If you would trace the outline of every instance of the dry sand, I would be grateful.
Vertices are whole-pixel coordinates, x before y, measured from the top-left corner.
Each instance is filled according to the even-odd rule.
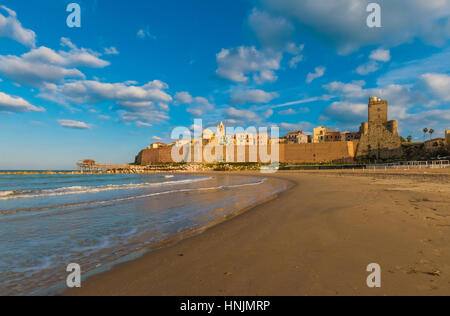
[[[380,172],[280,172],[272,176],[292,181],[296,185],[275,199],[252,209],[199,235],[192,237],[172,246],[148,254],[136,260],[118,265],[111,270],[88,279],[81,289],[67,291],[64,295],[172,295],[191,296],[218,295],[223,296],[276,295],[450,295],[450,170],[443,170]],[[371,263],[379,263],[382,269],[382,288],[370,290],[366,284],[366,266]]]

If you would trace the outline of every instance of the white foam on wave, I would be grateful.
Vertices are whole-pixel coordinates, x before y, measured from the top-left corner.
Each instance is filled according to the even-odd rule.
[[[116,190],[131,189],[135,189],[151,187],[160,187],[165,186],[185,184],[189,184],[197,182],[204,181],[212,179],[211,177],[201,177],[203,178],[181,180],[160,182],[158,183],[149,183],[129,184],[113,185],[113,184],[102,186],[77,186],[65,187],[49,190],[43,190],[32,193],[27,193],[21,194],[14,191],[1,191],[4,192],[8,192],[8,194],[0,194],[0,200],[22,199],[29,198],[47,197],[56,196],[75,194],[82,194],[93,193]]]
[[[9,196],[14,194],[14,191],[0,191],[0,197]]]
[[[64,208],[73,207],[77,207],[91,205],[100,205],[133,200],[138,199],[148,198],[166,195],[183,193],[200,192],[204,192],[222,190],[242,187],[260,185],[267,181],[267,177],[260,180],[260,181],[249,183],[231,185],[227,185],[212,187],[204,187],[189,189],[180,189],[146,194],[134,196],[113,199],[101,201],[95,201],[53,206],[49,207],[45,207],[37,209],[27,209],[11,211],[2,212],[1,215],[7,215],[25,212],[38,211],[42,211],[46,210]],[[211,179],[213,178],[204,178],[200,179],[197,179],[197,181],[202,181]]]

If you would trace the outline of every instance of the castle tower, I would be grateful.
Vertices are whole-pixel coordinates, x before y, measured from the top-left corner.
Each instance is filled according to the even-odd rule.
[[[369,100],[368,109],[368,122],[362,123],[360,131],[361,137],[357,150],[357,157],[363,157],[371,159],[389,159],[402,157],[403,153],[401,145],[401,139],[398,135],[398,121],[394,120],[388,121],[388,102],[372,96]]]
[[[386,100],[382,100],[376,97],[371,97],[369,100],[369,104],[368,109],[369,113],[368,116],[369,120],[369,124],[383,124],[387,122],[388,120],[388,103]]]

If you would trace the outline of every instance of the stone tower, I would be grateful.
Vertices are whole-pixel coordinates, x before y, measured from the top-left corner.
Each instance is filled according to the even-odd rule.
[[[388,120],[388,104],[386,100],[382,100],[376,97],[371,97],[369,100],[369,106],[368,104],[369,111],[368,120],[369,124],[373,123],[374,124],[382,124],[387,122]]]
[[[403,154],[401,143],[401,139],[398,135],[398,121],[394,120],[388,122],[388,102],[372,96],[369,100],[368,109],[368,122],[362,123],[360,131],[361,137],[357,150],[357,157],[362,159],[366,158],[371,159],[387,159],[400,158]]]

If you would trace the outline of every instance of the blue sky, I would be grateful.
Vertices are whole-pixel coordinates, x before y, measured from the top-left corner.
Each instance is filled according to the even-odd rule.
[[[221,120],[231,126],[279,126],[283,133],[296,129],[311,132],[314,126],[325,125],[341,130],[357,130],[360,123],[367,120],[367,97],[374,95],[388,99],[390,106],[390,119],[399,119],[401,135],[423,140],[423,127],[433,128],[440,137],[450,125],[450,0],[381,0],[377,1],[359,0],[256,0],[212,1],[190,0],[144,1],[92,0],[88,1],[40,0],[0,1],[0,132],[1,138],[0,169],[73,169],[77,160],[89,157],[103,162],[120,163],[132,161],[139,150],[158,139],[169,143],[171,130],[178,126],[191,127],[195,118],[203,119],[204,127],[214,126]],[[370,1],[381,4],[382,28],[368,28],[366,7]],[[81,28],[68,28],[66,7],[73,1],[81,6]]]

